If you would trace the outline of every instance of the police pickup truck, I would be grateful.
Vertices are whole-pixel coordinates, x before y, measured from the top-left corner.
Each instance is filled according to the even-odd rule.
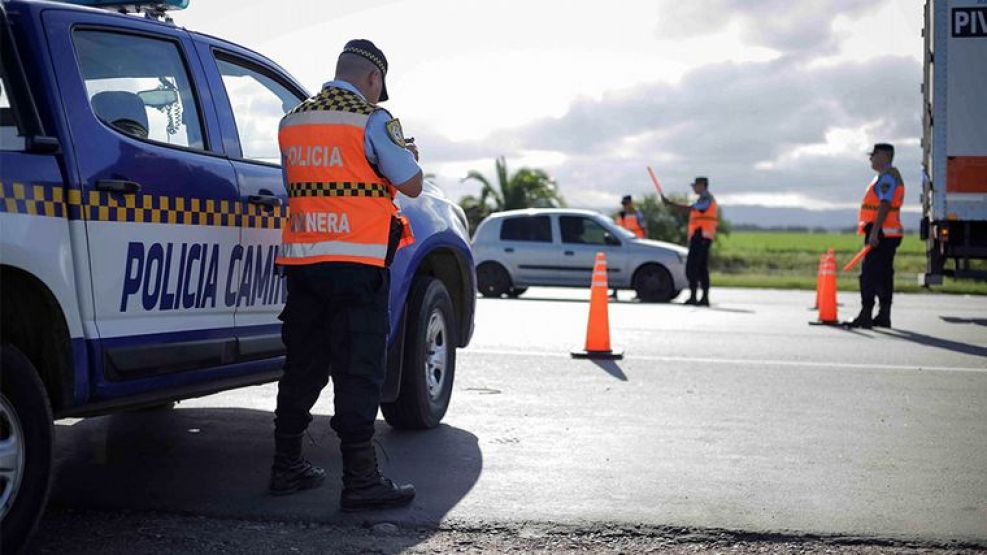
[[[30,0],[1,0],[0,9],[2,72],[0,107],[0,491],[3,553],[14,552],[37,522],[49,489],[54,419],[103,414],[139,407],[168,406],[174,401],[277,379],[285,354],[277,318],[285,299],[285,281],[274,264],[287,204],[276,134],[281,115],[309,96],[301,85],[274,62],[244,47],[175,26],[164,11],[171,5],[181,7],[188,0],[169,0],[136,7],[144,16],[120,13],[132,0],[109,9]],[[455,349],[467,345],[472,333],[475,298],[474,266],[464,214],[432,185],[418,199],[399,199],[418,241],[399,251],[392,265],[390,359],[381,412],[392,427],[427,428],[437,426],[449,404],[455,368]],[[110,4],[101,0],[78,0],[86,4]]]

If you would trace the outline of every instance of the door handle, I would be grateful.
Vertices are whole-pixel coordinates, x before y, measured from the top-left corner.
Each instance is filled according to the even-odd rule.
[[[515,249],[511,247],[508,247],[503,250],[507,253],[511,253],[515,252]]]
[[[141,189],[141,185],[135,182],[126,180],[97,180],[95,187],[98,190],[126,194],[137,194]]]
[[[564,251],[564,255],[567,256],[572,256],[574,255],[574,251]]]
[[[281,206],[282,202],[279,197],[272,195],[248,195],[248,203],[254,204],[272,208]]]

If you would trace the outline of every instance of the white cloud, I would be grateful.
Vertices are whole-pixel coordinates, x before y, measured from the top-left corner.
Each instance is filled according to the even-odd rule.
[[[473,186],[457,182],[471,168],[492,174],[494,157],[504,154],[512,170],[526,165],[550,169],[572,205],[611,205],[621,194],[651,192],[643,165],[655,164],[669,188],[682,191],[695,174],[710,174],[722,201],[780,206],[843,206],[862,189],[870,173],[862,153],[877,139],[897,142],[898,163],[909,183],[918,184],[922,0],[824,0],[809,2],[782,0],[623,0],[616,4],[586,0],[461,0],[369,1],[348,8],[313,0],[293,0],[291,10],[271,10],[268,1],[248,0],[236,4],[199,0],[176,19],[187,26],[234,40],[271,56],[313,90],[330,77],[337,51],[348,38],[369,37],[385,50],[393,68],[388,80],[393,99],[388,106],[420,144],[426,167],[455,198]]]

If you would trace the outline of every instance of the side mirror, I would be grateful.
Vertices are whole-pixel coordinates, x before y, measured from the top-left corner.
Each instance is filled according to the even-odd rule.
[[[604,235],[604,240],[607,245],[612,246],[620,246],[622,242],[607,231]]]

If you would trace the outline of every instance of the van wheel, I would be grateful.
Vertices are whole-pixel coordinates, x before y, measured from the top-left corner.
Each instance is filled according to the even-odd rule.
[[[515,299],[519,297],[529,289],[526,287],[511,287],[506,295],[510,298]]]
[[[639,299],[644,302],[669,302],[675,295],[674,284],[670,274],[663,266],[656,264],[649,264],[637,270],[634,279],[634,288]]]
[[[426,429],[436,427],[445,415],[451,398],[455,369],[458,325],[451,298],[442,281],[428,277],[420,277],[415,279],[409,295],[407,329],[405,339],[405,354],[402,366],[401,385],[399,396],[394,402],[382,404],[382,412],[387,422],[393,427],[401,429]]]
[[[50,405],[45,389],[31,361],[12,345],[4,344],[0,347],[0,520],[2,524],[0,535],[0,553],[16,553],[24,545],[34,529],[43,511],[49,491],[52,459],[53,421]]]
[[[487,262],[480,264],[477,268],[477,283],[478,291],[485,297],[494,298],[498,298],[509,292],[511,285],[510,277],[506,269],[496,262]]]

